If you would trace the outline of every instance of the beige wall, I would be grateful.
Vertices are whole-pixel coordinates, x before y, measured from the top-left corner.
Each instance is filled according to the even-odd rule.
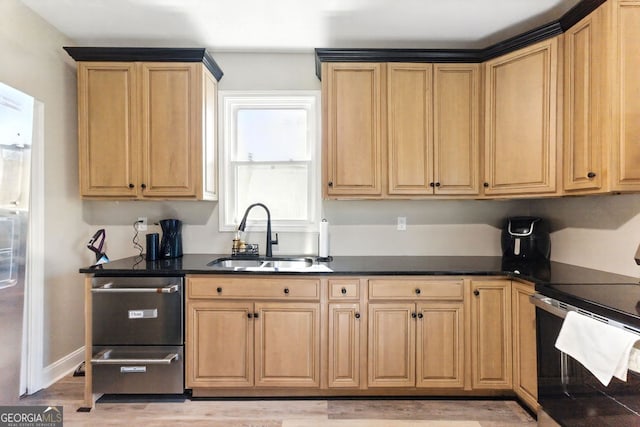
[[[44,104],[45,209],[44,310],[44,367],[74,351],[83,345],[83,303],[82,278],[77,269],[83,262],[83,248],[89,228],[81,219],[81,204],[77,195],[76,103],[75,74],[72,61],[61,48],[70,42],[17,0],[1,0],[0,8],[0,81],[31,95]]]

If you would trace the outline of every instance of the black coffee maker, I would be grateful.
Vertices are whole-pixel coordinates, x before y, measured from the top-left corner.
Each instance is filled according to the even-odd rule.
[[[547,224],[542,218],[524,216],[507,218],[503,227],[501,238],[501,245],[504,259],[515,260],[548,260],[550,256],[550,238]]]
[[[158,221],[162,230],[162,234],[159,257],[163,259],[182,257],[183,253],[182,248],[182,240],[181,233],[182,221],[175,219],[166,219]]]

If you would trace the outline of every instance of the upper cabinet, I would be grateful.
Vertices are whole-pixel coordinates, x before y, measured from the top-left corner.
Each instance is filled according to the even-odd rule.
[[[388,198],[403,198],[433,195],[479,195],[479,134],[480,70],[478,64],[359,63],[324,63],[323,67],[324,166],[325,197]]]
[[[217,199],[216,144],[216,112],[217,80],[203,62],[110,61],[89,61],[79,60],[78,65],[78,108],[80,192],[82,197],[97,199],[170,199],[213,200]]]
[[[640,127],[636,118],[640,113],[640,83],[637,77],[640,60],[637,53],[640,49],[640,1],[610,0],[568,30],[565,36],[565,132],[564,189],[569,193],[584,194],[631,191],[640,191]]]
[[[558,40],[557,36],[486,62],[485,73],[485,190],[485,195],[511,195],[555,193],[557,189],[556,180],[556,145],[558,90]]]

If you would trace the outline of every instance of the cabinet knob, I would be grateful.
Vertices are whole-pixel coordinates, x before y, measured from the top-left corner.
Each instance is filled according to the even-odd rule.
[[[344,287],[341,288],[341,292],[344,296],[347,292],[347,289]]]
[[[440,187],[441,185],[441,183],[440,182],[436,182],[435,185],[435,187]]]
[[[418,318],[421,319],[424,317],[423,314],[424,313],[418,313]]]
[[[411,317],[415,319],[417,316],[417,315],[414,311],[412,314],[411,312]]]
[[[486,189],[487,188],[489,187],[489,183],[488,182],[484,182],[483,185]]]
[[[416,294],[419,295],[421,294],[421,290],[420,288],[416,288],[415,291]]]
[[[328,184],[329,187],[333,187],[333,182],[331,181],[329,181]]]
[[[146,189],[146,184],[142,183],[141,186],[142,189]]]
[[[253,314],[252,313],[248,313],[247,316],[250,320],[253,316]]]
[[[285,294],[289,294],[290,290],[289,292],[289,288],[284,288],[284,292]]]
[[[136,186],[132,183],[131,183],[127,186],[131,189],[132,189]]]
[[[587,175],[587,177],[591,179],[596,177],[596,173],[592,172],[589,172]]]
[[[480,292],[480,291],[476,289],[476,290],[473,291],[473,293],[475,296],[479,296]]]
[[[216,291],[219,293],[221,293],[223,289],[221,288],[223,287],[217,287]]]
[[[356,319],[359,319],[361,316],[359,312],[356,312],[354,316],[355,316]]]
[[[430,182],[429,185],[430,187],[434,187],[435,185],[435,183],[434,182]]]
[[[259,313],[257,312],[255,313],[253,313],[253,317],[256,319],[260,318],[259,317]]]

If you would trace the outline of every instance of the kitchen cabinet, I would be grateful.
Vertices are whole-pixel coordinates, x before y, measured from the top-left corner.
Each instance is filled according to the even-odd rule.
[[[512,305],[513,359],[513,389],[520,399],[535,412],[538,408],[537,397],[537,360],[536,327],[535,307],[528,298],[536,292],[533,283],[524,283],[512,281]]]
[[[361,327],[361,323],[366,320],[366,316],[362,312],[360,299],[361,295],[359,279],[355,278],[347,279],[331,279],[327,282],[329,287],[328,328],[328,388],[355,388],[361,386],[361,373],[366,343],[365,327]]]
[[[216,200],[216,109],[217,81],[202,63],[156,62],[103,62],[81,61],[78,66],[79,163],[80,191],[82,197],[101,199],[178,199]]]
[[[555,37],[485,62],[485,171],[484,194],[490,196],[540,194],[552,195],[557,192],[557,145],[556,134],[557,130],[558,80],[558,60],[560,39]]]
[[[637,70],[640,64],[637,53],[640,48],[640,1],[609,0],[566,32],[565,59],[566,66],[565,87],[565,163],[564,190],[570,194],[589,194],[640,191],[640,148],[637,142],[640,137],[640,127],[636,118],[640,113],[640,85],[637,78]]]
[[[463,284],[461,280],[444,279],[440,280],[404,279],[375,279],[369,281],[368,376],[368,387],[399,387],[462,388],[464,384]]]
[[[511,282],[507,280],[496,279],[494,280],[471,280],[471,287],[472,294],[470,303],[471,319],[470,325],[472,372],[472,389],[511,389],[512,385],[511,302]]]
[[[320,324],[319,279],[257,278],[239,278],[204,276],[190,276],[187,280],[186,359],[186,388],[227,387],[320,387]]]
[[[479,84],[479,66],[475,64],[442,64],[388,63],[387,68],[388,82],[387,86],[388,148],[388,195],[394,195],[477,195],[479,191]]]
[[[323,193],[325,197],[349,196],[382,197],[382,177],[384,160],[385,132],[383,109],[385,104],[383,87],[385,80],[385,65],[378,63],[323,63],[324,77],[322,88],[323,110]]]

